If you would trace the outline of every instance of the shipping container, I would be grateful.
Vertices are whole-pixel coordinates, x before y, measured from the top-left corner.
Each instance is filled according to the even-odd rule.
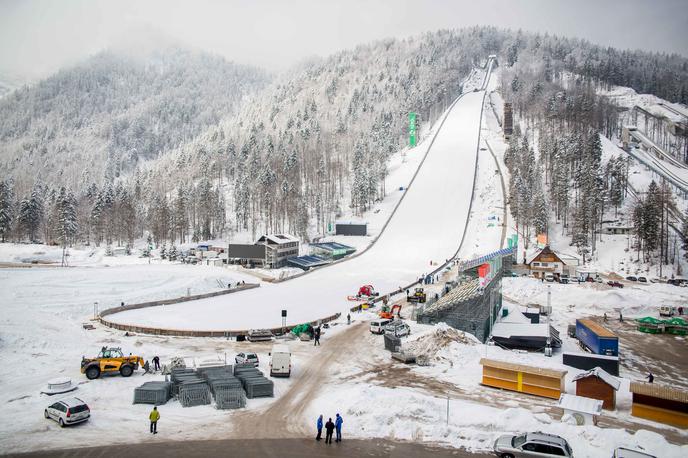
[[[576,337],[582,345],[595,354],[611,356],[618,356],[618,337],[610,331],[594,321],[586,319],[580,319],[576,321]]]

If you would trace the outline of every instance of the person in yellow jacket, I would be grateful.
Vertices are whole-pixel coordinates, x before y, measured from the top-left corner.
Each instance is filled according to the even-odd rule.
[[[157,423],[160,418],[160,414],[156,407],[154,407],[149,416],[150,422],[151,420],[150,428],[150,432],[154,434],[157,434]]]

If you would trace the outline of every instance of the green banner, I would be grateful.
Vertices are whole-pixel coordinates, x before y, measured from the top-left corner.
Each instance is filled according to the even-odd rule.
[[[409,143],[410,147],[415,147],[417,143],[417,131],[416,112],[409,112]]]

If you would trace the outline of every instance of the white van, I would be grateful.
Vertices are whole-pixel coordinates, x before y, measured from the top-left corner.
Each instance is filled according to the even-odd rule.
[[[289,348],[285,345],[274,345],[269,355],[271,357],[270,362],[270,377],[290,377],[291,369],[291,354]]]
[[[384,327],[392,321],[391,319],[377,319],[370,322],[370,332],[374,334],[383,334],[384,332]]]
[[[659,311],[659,315],[665,317],[670,317],[674,315],[675,313],[675,308],[672,306],[660,306]]]

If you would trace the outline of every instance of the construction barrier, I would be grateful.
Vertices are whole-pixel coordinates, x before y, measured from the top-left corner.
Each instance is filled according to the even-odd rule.
[[[483,366],[482,384],[488,386],[535,395],[559,400],[561,394],[565,392],[565,376],[568,371],[562,371],[535,367],[482,358],[479,363]]]

